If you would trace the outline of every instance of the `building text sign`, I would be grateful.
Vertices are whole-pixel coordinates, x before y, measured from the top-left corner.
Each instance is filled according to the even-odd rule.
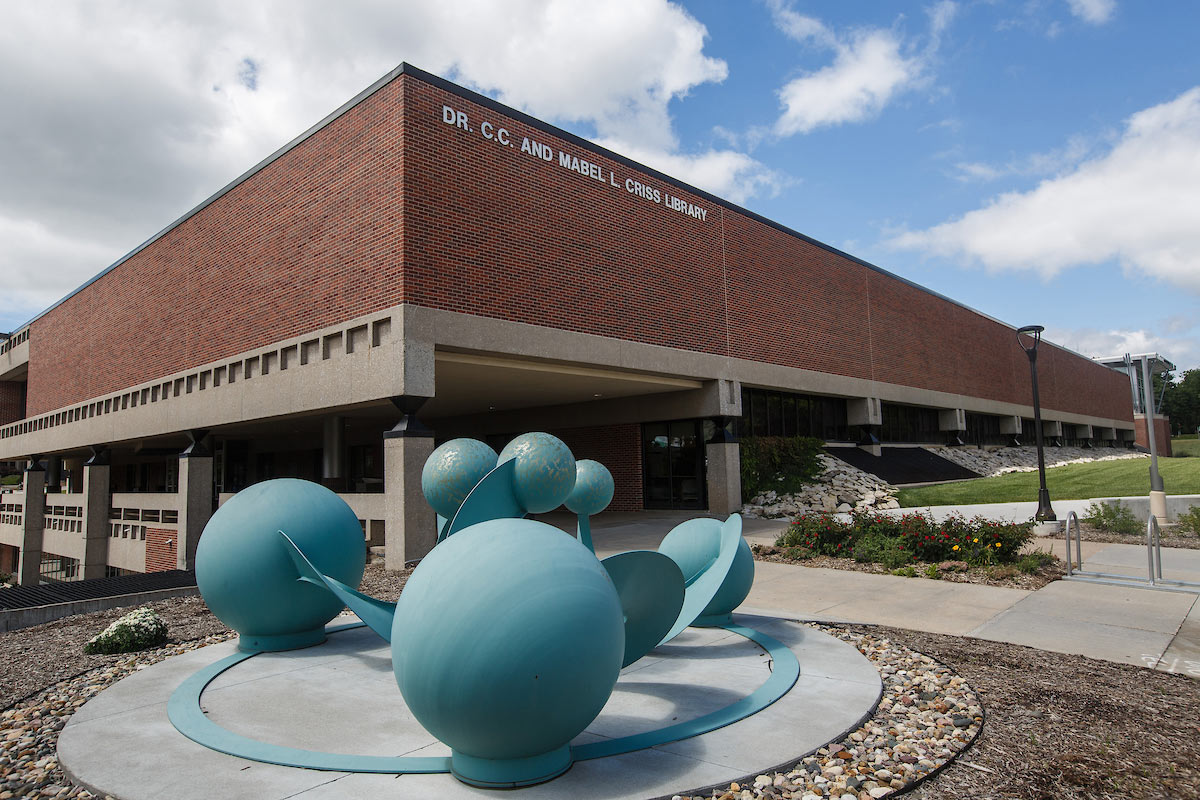
[[[612,170],[603,169],[600,165],[537,141],[529,137],[522,137],[519,142],[507,129],[486,120],[475,126],[466,113],[443,104],[442,109],[442,122],[470,133],[475,133],[500,146],[511,148],[527,155],[576,173],[610,187],[615,187],[644,200],[667,208],[703,222],[707,221],[707,209],[678,197],[666,190],[648,185],[632,177],[618,178]]]

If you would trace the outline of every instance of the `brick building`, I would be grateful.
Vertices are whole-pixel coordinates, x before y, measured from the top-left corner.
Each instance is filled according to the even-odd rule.
[[[189,565],[203,524],[220,498],[265,478],[291,475],[325,482],[356,508],[369,538],[387,540],[389,565],[423,554],[433,523],[419,490],[420,467],[436,441],[466,434],[500,445],[513,433],[546,429],[563,437],[579,458],[597,458],[613,471],[617,486],[613,509],[692,508],[724,513],[740,504],[736,434],[812,435],[844,443],[956,441],[1000,445],[1032,432],[1028,363],[1009,326],[853,257],[442,79],[403,65],[0,344],[0,459],[45,462],[0,503],[0,565],[20,560],[21,579],[88,577]],[[1038,352],[1044,427],[1051,437],[1125,443],[1134,429],[1125,376],[1048,343]]]

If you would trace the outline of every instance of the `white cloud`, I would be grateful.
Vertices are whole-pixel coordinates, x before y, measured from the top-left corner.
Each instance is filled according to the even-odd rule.
[[[53,14],[36,4],[0,4],[0,95],[6,99],[0,132],[0,316],[32,315],[212,193],[404,60],[474,88],[550,121],[579,126],[625,151],[630,142],[669,161],[738,199],[772,187],[767,170],[734,149],[681,156],[669,106],[697,86],[725,79],[727,64],[704,53],[707,30],[681,7],[665,0],[620,0],[585,5],[567,0],[423,2],[272,0],[251,4],[226,0],[205,3],[116,0],[100,4],[77,0],[56,4]]]
[[[981,162],[959,162],[954,165],[953,177],[961,182],[982,181],[989,181],[1008,176],[1041,176],[1058,174],[1076,167],[1094,151],[1095,145],[1083,136],[1072,136],[1065,146],[1043,153],[1035,153],[1024,157],[1012,159],[1002,164],[989,164]]]
[[[1097,25],[1104,24],[1110,20],[1116,8],[1116,0],[1067,0],[1072,14],[1090,24]]]
[[[1048,327],[1044,335],[1047,340],[1093,358],[1119,356],[1126,354],[1158,353],[1174,363],[1182,371],[1200,366],[1200,341],[1196,337],[1178,336],[1165,336],[1143,329],[1056,328]]]
[[[876,28],[859,29],[840,36],[815,19],[798,14],[778,0],[770,5],[776,26],[788,36],[802,43],[811,43],[834,50],[834,63],[789,81],[778,92],[783,111],[774,126],[773,134],[783,137],[810,132],[818,128],[865,121],[874,117],[898,95],[921,84],[927,75],[930,62],[937,50],[943,33],[956,13],[957,5],[945,0],[929,9],[930,33],[924,49],[918,52],[895,31]]]
[[[1025,270],[1051,276],[1069,268],[1117,259],[1127,272],[1142,273],[1200,294],[1200,140],[1200,86],[1168,102],[1140,111],[1129,119],[1120,140],[1104,155],[1085,162],[1069,173],[1043,181],[1031,191],[1004,193],[982,208],[926,230],[902,233],[891,240],[892,246],[980,263],[991,270]]]

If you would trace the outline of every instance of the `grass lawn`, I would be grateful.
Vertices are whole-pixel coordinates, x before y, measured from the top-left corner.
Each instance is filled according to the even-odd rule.
[[[1149,458],[1123,460],[1070,465],[1047,469],[1047,486],[1052,500],[1085,499],[1099,497],[1148,495],[1149,489]],[[1037,471],[899,490],[898,499],[902,507],[1030,501],[1036,500],[1039,484]],[[1159,458],[1159,468],[1168,494],[1200,494],[1200,458]]]
[[[1193,435],[1186,438],[1178,437],[1172,439],[1172,453],[1177,456],[1184,455],[1194,457],[1200,457],[1200,440]]]

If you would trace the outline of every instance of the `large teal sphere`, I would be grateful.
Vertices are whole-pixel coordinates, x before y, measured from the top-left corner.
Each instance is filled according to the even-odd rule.
[[[563,503],[574,487],[576,478],[576,462],[568,447],[558,438],[544,432],[533,432],[520,435],[509,442],[499,455],[499,463],[515,458],[514,491],[518,501],[528,513],[543,513],[553,510]]]
[[[672,529],[659,546],[658,551],[674,560],[683,574],[685,582],[689,585],[718,558],[720,547],[722,522],[714,519],[699,518],[686,521]],[[751,590],[754,576],[753,554],[744,538],[740,538],[732,564],[718,591],[702,612],[702,616],[716,616],[729,614],[743,602]]]
[[[530,759],[564,747],[597,717],[615,686],[624,653],[624,625],[620,601],[610,577],[592,553],[572,537],[544,523],[523,519],[497,519],[470,526],[442,542],[421,562],[408,581],[396,607],[392,637],[393,669],[402,695],[417,721],[458,755],[491,760]]]
[[[324,625],[341,611],[343,604],[324,587],[298,581],[298,571],[278,530],[284,531],[321,572],[355,588],[361,582],[366,561],[363,532],[354,511],[332,491],[315,483],[296,479],[277,479],[255,484],[236,494],[214,513],[199,540],[196,556],[196,583],[208,607],[220,620],[240,634],[240,647],[245,650],[280,650],[316,644],[324,640]]]
[[[435,449],[424,464],[421,477],[422,491],[427,501],[437,514],[448,519],[452,518],[469,492],[477,485],[482,478],[496,466],[498,457],[495,451],[484,442],[467,438],[459,438],[448,441]]]
[[[615,489],[613,477],[607,468],[599,462],[587,459],[576,461],[576,477],[574,487],[563,503],[573,514],[592,515],[600,513],[611,503]]]

